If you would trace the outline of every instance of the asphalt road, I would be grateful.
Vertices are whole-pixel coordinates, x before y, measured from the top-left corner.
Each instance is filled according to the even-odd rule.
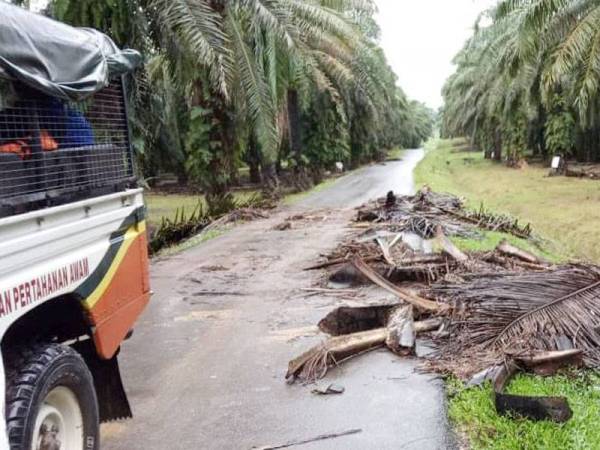
[[[322,385],[334,382],[345,387],[344,395],[319,397],[310,393],[314,386],[288,385],[283,381],[288,361],[323,339],[316,326],[319,320],[342,301],[322,296],[309,296],[301,289],[313,286],[321,274],[301,270],[342,240],[348,231],[345,226],[355,213],[351,208],[392,189],[400,194],[412,190],[412,169],[422,156],[422,150],[407,152],[404,161],[371,166],[346,176],[327,189],[309,196],[296,205],[274,212],[270,218],[239,226],[222,236],[173,257],[153,262],[151,270],[154,295],[133,336],[123,347],[120,358],[123,375],[135,416],[132,420],[103,426],[103,450],[247,449],[269,447],[313,439],[317,436],[360,429],[355,434],[293,446],[305,450],[411,449],[420,450],[452,448],[445,416],[443,389],[439,381],[415,372],[415,363],[382,350],[361,356],[332,371]],[[276,231],[272,228],[291,215],[315,210],[286,231]],[[380,299],[386,295],[373,287],[371,299]]]
[[[412,192],[414,187],[413,176],[413,170],[416,165],[424,156],[423,149],[406,151],[402,157],[402,161],[373,165],[352,173],[340,179],[331,188],[311,194],[296,205],[301,208],[350,208],[359,206],[369,200],[383,196],[391,190],[399,194],[406,194]]]

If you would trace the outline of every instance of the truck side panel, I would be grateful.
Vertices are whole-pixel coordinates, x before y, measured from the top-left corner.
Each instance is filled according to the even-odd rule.
[[[86,311],[94,331],[94,339],[103,358],[110,358],[148,300],[149,295],[147,250],[143,200],[141,190],[129,190],[123,192],[7,218],[0,220],[0,339],[16,320],[43,302],[68,294],[80,299],[82,308]]]
[[[89,315],[91,323],[95,328],[93,338],[100,357],[107,359],[111,358],[130,329],[132,324],[144,308],[149,299],[149,278],[146,230],[145,223],[137,210],[127,218],[119,231],[111,236],[110,246],[98,267],[76,291]]]

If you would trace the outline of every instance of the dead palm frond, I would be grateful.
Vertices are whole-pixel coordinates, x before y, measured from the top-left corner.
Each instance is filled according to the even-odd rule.
[[[501,277],[484,278],[465,284],[434,287],[433,293],[465,302],[466,312],[461,319],[462,335],[460,346],[481,346],[492,350],[556,350],[567,343],[584,351],[589,362],[596,364],[600,363],[600,267],[571,265],[551,271]]]

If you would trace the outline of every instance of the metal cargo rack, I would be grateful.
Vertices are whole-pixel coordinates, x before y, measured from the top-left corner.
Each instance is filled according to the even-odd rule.
[[[135,185],[135,180],[125,97],[122,77],[116,77],[108,86],[85,101],[76,103],[59,100],[22,85],[15,85],[18,99],[4,109],[0,109],[0,217],[7,216],[93,197],[119,191]]]

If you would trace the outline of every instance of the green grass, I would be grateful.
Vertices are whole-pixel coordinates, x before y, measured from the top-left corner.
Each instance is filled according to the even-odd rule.
[[[535,232],[553,243],[550,248],[552,254],[563,258],[575,258],[600,262],[600,226],[600,182],[562,177],[547,177],[549,169],[535,166],[518,170],[484,159],[482,154],[469,152],[452,152],[452,141],[435,140],[428,143],[425,159],[419,164],[415,172],[416,183],[420,186],[426,184],[436,191],[450,192],[465,198],[469,207],[476,209],[483,203],[487,209],[512,215],[532,224]]]
[[[600,429],[599,425],[600,411],[600,375],[587,371],[545,378],[541,378],[528,375],[518,375],[509,386],[508,392],[515,394],[565,396],[568,400],[574,415],[568,422],[561,424],[545,421],[532,421],[520,418],[512,418],[500,416],[495,412],[490,384],[483,387],[464,389],[459,381],[453,380],[448,383],[449,407],[449,415],[460,434],[468,438],[472,449],[507,450],[600,450]]]
[[[163,217],[165,218],[174,219],[177,210],[183,208],[189,215],[198,206],[199,201],[206,207],[204,197],[200,195],[171,195],[146,193],[145,197],[146,203],[148,210],[148,222],[154,225],[160,225]]]
[[[482,235],[482,239],[455,237],[450,238],[462,251],[491,251],[495,249],[502,240],[507,240],[510,244],[527,251],[545,260],[552,262],[561,262],[564,258],[563,256],[547,249],[545,246],[551,246],[551,243],[544,243],[544,247],[535,244],[529,240],[523,239],[506,233],[489,231],[479,231]]]
[[[186,214],[191,214],[200,202],[206,207],[205,199],[203,195],[161,194],[154,194],[150,192],[145,194],[145,198],[148,210],[148,222],[152,225],[158,226],[162,222],[162,218],[174,219],[176,214],[177,210],[183,208]],[[236,192],[234,195],[237,200],[247,200],[258,193],[254,191],[245,191],[243,192]]]
[[[415,175],[418,186],[428,184],[433,190],[449,192],[464,197],[468,207],[478,209],[483,202],[487,209],[517,217],[523,222],[531,222],[535,232],[543,237],[546,250],[542,250],[530,241],[495,232],[485,232],[482,240],[453,238],[454,242],[464,250],[491,250],[504,238],[512,244],[555,262],[574,257],[600,262],[600,248],[595,245],[600,239],[600,183],[594,181],[547,177],[548,169],[540,167],[530,167],[520,170],[512,169],[485,159],[478,153],[453,151],[453,144],[464,144],[464,140],[446,141],[436,140],[428,142],[426,156],[416,169]],[[575,374],[543,378],[530,375],[518,375],[510,385],[509,392],[532,395],[557,395],[567,397],[574,413],[573,418],[563,425],[545,421],[540,422],[498,416],[493,405],[491,386],[467,389],[456,379],[448,383],[450,417],[457,430],[466,437],[473,449],[512,450],[600,450],[600,376],[590,371]]]

